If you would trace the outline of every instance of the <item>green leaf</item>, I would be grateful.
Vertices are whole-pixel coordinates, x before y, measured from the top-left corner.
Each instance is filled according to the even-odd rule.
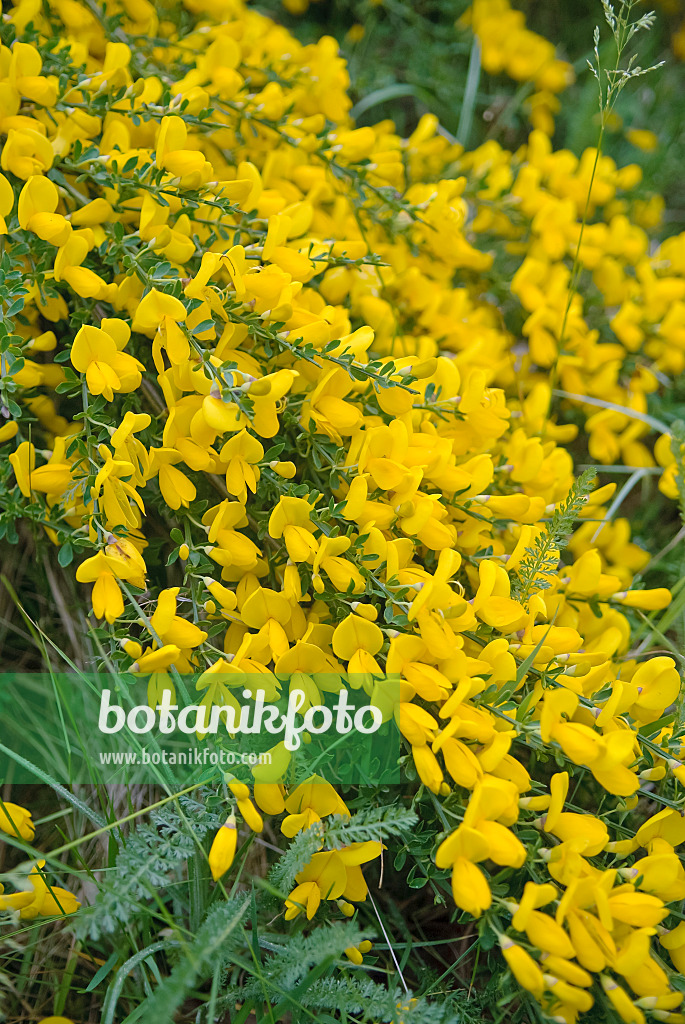
[[[232,939],[241,939],[233,934],[249,909],[249,901],[243,898],[215,906],[209,913],[190,946],[184,952],[184,957],[174,968],[171,973],[141,1005],[143,1019],[151,1021],[171,1021],[176,1011],[191,990],[208,977],[220,957],[225,956]],[[103,1024],[113,1024],[116,1003],[111,999],[107,1014],[103,1019]]]
[[[5,315],[8,317],[12,317],[19,313],[23,310],[24,306],[24,295],[14,300],[11,304],[7,310]]]
[[[194,327],[192,329],[192,335],[198,335],[210,330],[215,327],[213,319],[207,319],[202,321]]]
[[[58,554],[58,562],[60,566],[64,568],[71,564],[74,554],[73,548],[70,542],[66,541],[60,548]]]
[[[101,966],[93,977],[84,991],[87,993],[94,991],[107,976],[119,959],[119,953],[115,950]]]

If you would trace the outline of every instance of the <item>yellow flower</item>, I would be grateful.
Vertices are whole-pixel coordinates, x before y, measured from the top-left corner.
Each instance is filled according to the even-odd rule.
[[[264,457],[264,448],[257,439],[248,434],[246,430],[242,430],[225,443],[220,454],[221,461],[228,464],[226,470],[226,487],[229,494],[235,496],[245,504],[247,497],[247,491],[256,492],[260,471],[257,465]]]
[[[672,657],[660,656],[649,659],[641,664],[630,680],[630,690],[636,697],[630,709],[632,715],[642,721],[647,722],[656,719],[676,698],[680,689],[680,680]]]
[[[382,849],[381,842],[369,841],[362,843],[355,843],[335,851],[315,853],[303,870],[296,875],[297,886],[287,897],[285,919],[291,920],[304,910],[308,919],[313,917],[322,899],[337,900],[342,897],[348,900],[365,901],[368,890],[361,871],[361,865],[379,856]]]
[[[19,910],[21,919],[33,919],[39,916],[64,916],[75,913],[81,905],[74,895],[61,887],[50,885],[47,881],[42,869],[45,865],[45,860],[39,860],[29,873],[27,881],[31,886],[31,891],[17,893],[9,895],[0,895],[0,909],[8,909]]]
[[[283,401],[298,376],[298,372],[290,369],[282,369],[260,378],[249,386],[248,394],[253,406],[253,425],[255,430],[261,437],[268,438],[274,437],[279,431],[279,421],[277,413],[283,406]]]
[[[184,148],[187,140],[187,130],[184,120],[177,116],[167,116],[162,119],[158,132],[156,154],[156,165],[167,170],[175,177],[179,177],[186,188],[194,188],[211,179],[212,167],[201,152]]]
[[[134,674],[147,675],[158,672],[176,663],[181,655],[181,651],[177,645],[169,644],[157,649],[144,650],[142,655],[137,656],[136,661],[131,666],[129,671]]]
[[[601,974],[600,979],[603,989],[620,1018],[626,1024],[644,1024],[645,1017],[641,1010],[637,1007],[626,991],[607,975]]]
[[[165,317],[174,322],[183,322],[186,318],[186,309],[183,303],[175,297],[152,288],[141,300],[136,308],[132,326],[133,330],[151,334],[155,332]]]
[[[285,743],[281,741],[269,750],[270,762],[255,766],[250,769],[255,780],[255,784],[278,785],[285,779],[292,756],[291,752],[285,747]]]
[[[317,776],[313,776],[295,788],[285,801],[285,808],[288,812],[281,825],[281,830],[284,835],[291,837],[301,830],[306,829],[327,815],[334,814],[349,816],[349,811],[330,783]]]
[[[351,43],[358,43],[364,38],[365,30],[363,25],[359,23],[354,23],[348,30],[346,34],[347,40]]]
[[[203,706],[239,709],[239,694],[303,689],[310,707],[346,673],[397,725],[432,818],[455,815],[435,854],[438,868],[451,870],[454,900],[464,913],[512,918],[502,951],[516,980],[539,999],[541,1015],[574,1023],[598,995],[606,1012],[636,1021],[677,1011],[670,982],[685,960],[681,931],[661,932],[664,916],[685,892],[683,817],[671,807],[630,828],[640,785],[661,782],[667,795],[685,779],[684,755],[668,717],[681,689],[675,661],[634,646],[635,611],[660,611],[670,602],[666,588],[637,590],[651,554],[631,540],[629,519],[614,516],[615,485],[605,485],[575,504],[578,522],[562,554],[549,541],[549,523],[572,492],[577,436],[594,462],[656,471],[662,508],[677,498],[680,455],[673,435],[650,433],[653,396],[685,373],[685,257],[681,235],[653,244],[664,200],[638,197],[642,172],[590,149],[577,155],[552,145],[554,120],[573,70],[506,0],[474,0],[460,23],[476,36],[483,71],[525,83],[531,132],[515,153],[490,138],[471,152],[451,143],[430,114],[404,139],[389,121],[357,128],[349,118],[348,71],[330,36],[304,47],[242,0],[184,0],[185,12],[158,13],[150,0],[122,0],[122,42],[110,40],[83,0],[19,0],[6,15],[11,44],[0,49],[1,126],[0,229],[20,232],[13,274],[24,275],[22,308],[2,364],[4,475],[40,514],[40,543],[93,545],[75,578],[92,586],[93,611],[154,704],[173,671],[192,673]],[[229,782],[238,813],[256,831],[265,813],[282,815],[286,840],[313,825],[321,847],[297,875],[285,907],[288,920],[333,898],[344,915],[368,893],[361,866],[382,853],[379,843],[325,849],[326,817],[350,812],[335,789],[315,776],[287,791],[300,763],[278,742],[270,763],[253,766],[254,802],[246,783]],[[237,846],[230,818],[211,847],[212,874],[225,870]],[[69,391],[72,367],[93,397],[83,419]],[[1,896],[5,910],[36,912],[35,891]],[[147,587],[146,543],[153,551],[142,618],[125,593]],[[45,43],[58,35],[59,79],[51,74]],[[550,849],[521,841],[533,827],[550,838]],[[63,324],[83,324],[83,309],[95,311],[73,339]],[[652,146],[654,133],[627,133],[634,143]],[[366,949],[346,950],[358,966]],[[214,580],[203,559],[220,567]]]
[[[294,463],[289,461],[281,462],[274,460],[269,463],[269,468],[282,478],[287,479],[291,479],[297,474],[297,468]]]
[[[302,406],[302,423],[306,427],[310,415],[315,424],[317,432],[325,434],[338,444],[342,444],[342,436],[349,436],[360,426],[362,419],[361,411],[351,403],[343,400],[351,389],[352,383],[342,369],[334,368],[327,373],[313,391],[307,402]]]
[[[249,798],[245,797],[237,800],[238,808],[243,818],[253,832],[260,833],[263,829],[264,825],[262,817],[258,812]]]
[[[577,1012],[586,1012],[590,1010],[594,1004],[594,999],[588,992],[583,989],[574,986],[564,981],[549,975],[544,975],[545,984],[553,996],[560,1000],[564,1004],[569,1007],[569,1010]]]
[[[444,778],[443,773],[433,752],[426,743],[417,747],[412,747],[412,755],[416,769],[423,784],[432,792],[437,794],[440,790]]]
[[[671,593],[665,588],[658,588],[651,590],[642,590],[617,592],[613,595],[612,599],[627,607],[638,608],[648,611],[653,610],[660,610],[668,606],[672,600]]]
[[[143,486],[146,481],[146,476],[149,470],[149,461],[148,452],[145,446],[134,434],[145,429],[151,424],[151,417],[145,413],[138,414],[128,411],[112,434],[110,441],[116,459],[120,461],[127,461],[133,468],[133,478],[137,486]],[[103,323],[110,324],[106,319]]]
[[[130,529],[135,529],[140,523],[140,513],[144,513],[145,507],[137,491],[127,480],[134,475],[134,467],[127,461],[113,458],[112,453],[106,445],[102,444],[98,446],[98,454],[103,458],[103,464],[96,476],[94,484],[88,497],[88,503],[99,502],[104,512],[107,525],[111,528],[124,524]]]
[[[160,591],[156,608],[150,619],[150,626],[153,634],[160,639],[163,646],[174,645],[179,648],[186,649],[197,647],[207,638],[207,633],[196,625],[177,614],[177,600],[180,588],[176,587]]]
[[[489,559],[484,559],[479,566],[479,587],[472,607],[480,618],[489,625],[495,626],[505,632],[512,632],[522,626],[526,619],[526,613],[521,604],[510,598],[510,580],[505,570]]]
[[[439,726],[435,718],[418,704],[400,701],[395,710],[395,718],[402,733],[414,748],[422,746],[435,739]]]
[[[609,894],[608,905],[612,917],[634,927],[651,927],[659,923],[668,915],[668,911],[658,897],[628,890],[614,895]]]
[[[81,230],[72,232],[58,250],[54,264],[54,278],[57,282],[65,280],[75,292],[84,297],[111,300],[117,285],[107,285],[103,278],[90,269],[82,265],[89,251],[93,248],[95,240],[94,232],[89,227]]]
[[[4,887],[0,886],[0,911],[21,911],[25,908],[29,907],[34,901],[35,896],[33,891],[21,891],[16,893],[4,894]]]
[[[657,896],[666,903],[685,898],[685,870],[673,848],[665,839],[655,838],[649,844],[649,854],[639,860],[638,865],[622,870],[622,876],[629,880],[635,880],[638,888]]]
[[[319,574],[322,569],[329,578],[334,589],[340,593],[362,593],[365,588],[365,581],[360,572],[353,563],[340,556],[351,547],[351,540],[346,537],[323,537],[314,558],[312,567],[314,588],[319,593],[324,592],[324,584]]]
[[[671,959],[679,972],[682,972],[685,965],[685,922],[680,922],[676,927],[662,935],[659,940],[661,945],[668,950]]]
[[[38,50],[32,45],[16,41],[12,48],[12,54],[8,71],[8,80],[17,90],[20,94],[40,104],[47,106],[53,106],[57,98],[57,84],[53,76],[47,78],[41,75],[42,65],[42,59]]]
[[[237,831],[235,814],[231,814],[215,836],[209,854],[209,864],[213,879],[216,881],[231,868],[235,854],[237,843]]]
[[[123,345],[117,344],[117,339],[130,332],[124,322],[109,320],[107,325],[121,324],[123,330],[114,335],[115,328],[110,326],[108,330],[85,325],[78,332],[72,346],[70,356],[72,364],[77,371],[86,374],[86,381],[90,392],[95,395],[103,394],[108,401],[113,401],[114,392],[132,392],[140,385],[143,364],[127,353],[119,350]]]
[[[13,209],[15,200],[14,193],[9,181],[4,175],[0,174],[0,235],[7,233],[7,226],[6,219]]]
[[[3,800],[0,804],[0,829],[11,836],[18,836],[28,842],[32,841],[35,832],[35,828],[31,819],[31,812],[20,806]]]
[[[605,822],[591,815],[586,815],[563,811],[569,785],[568,772],[554,774],[550,786],[552,797],[547,813],[541,821],[542,827],[548,832],[558,837],[563,842],[570,840],[577,840],[580,847],[586,855],[591,856],[602,851],[608,842],[608,831]]]
[[[150,453],[151,457],[149,469],[150,476],[158,475],[160,490],[167,505],[172,509],[176,510],[182,507],[188,507],[195,498],[197,493],[196,487],[175,464],[183,459],[181,454],[173,448],[153,448]]]
[[[83,583],[94,583],[91,599],[95,618],[105,618],[107,622],[112,623],[124,613],[123,596],[117,580],[135,580],[138,576],[139,570],[124,560],[105,550],[100,552],[81,563],[76,572],[76,580]]]
[[[435,861],[439,868],[452,867],[452,892],[456,905],[476,918],[491,906],[492,897],[488,881],[476,862],[487,859],[491,845],[480,832],[462,825],[443,842],[436,852]]]
[[[285,920],[292,920],[304,910],[308,921],[313,918],[320,904],[322,896],[321,889],[317,882],[313,880],[298,884],[291,892],[286,900]]]
[[[568,936],[561,926],[551,916],[535,911],[531,911],[525,926],[524,930],[529,941],[535,947],[552,955],[567,959],[574,957],[574,948]]]
[[[316,552],[318,545],[313,535],[315,527],[310,520],[312,507],[305,499],[285,496],[281,496],[269,519],[269,535],[275,539],[283,538],[290,558],[295,562],[301,562],[309,560]]]
[[[20,227],[36,234],[42,239],[58,246],[65,244],[71,233],[72,228],[70,222],[62,215],[55,213],[59,200],[58,190],[54,182],[42,175],[33,175],[26,182],[19,196],[18,205],[18,216]]]
[[[277,784],[269,783],[255,783],[254,788],[254,800],[261,810],[271,815],[276,815],[282,813],[285,807],[283,788]]]
[[[512,973],[521,986],[531,992],[537,997],[541,996],[545,986],[543,973],[531,956],[522,948],[503,935],[499,940],[504,957]]]
[[[378,672],[378,666],[374,656],[379,653],[383,645],[384,639],[382,631],[374,622],[370,622],[361,616],[351,613],[335,628],[332,640],[332,647],[336,656],[348,662],[348,672],[353,675],[359,673]]]
[[[658,148],[659,142],[658,137],[652,130],[632,128],[626,131],[626,137],[630,143],[645,152],[649,153],[653,152]]]
[[[16,481],[22,494],[26,497],[30,498],[32,489],[32,475],[35,469],[35,450],[32,442],[24,441],[18,446],[16,452],[9,455],[9,460],[14,470]]]
[[[11,420],[0,427],[0,443],[1,443],[12,438],[17,434],[19,427],[17,421]]]
[[[20,178],[26,180],[35,175],[40,175],[52,166],[54,154],[50,141],[40,132],[31,128],[22,126],[22,129],[10,128],[0,156],[0,166]]]

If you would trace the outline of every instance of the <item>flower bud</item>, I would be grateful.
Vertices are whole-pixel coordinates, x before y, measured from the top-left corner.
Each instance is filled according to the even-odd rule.
[[[209,855],[209,864],[213,879],[217,881],[230,868],[234,858],[237,844],[236,815],[231,814],[214,838]]]
[[[289,461],[281,462],[274,460],[269,463],[269,467],[281,477],[285,479],[292,479],[295,475],[297,470],[295,464]]]
[[[238,798],[238,808],[243,818],[252,831],[258,833],[262,831],[264,826],[262,818],[252,802],[249,798]]]
[[[119,642],[122,648],[131,658],[138,659],[142,653],[143,648],[138,642],[130,639],[123,639]]]

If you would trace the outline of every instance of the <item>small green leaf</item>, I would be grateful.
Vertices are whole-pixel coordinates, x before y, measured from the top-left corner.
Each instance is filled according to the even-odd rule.
[[[74,555],[73,548],[70,542],[66,541],[60,548],[58,554],[58,563],[64,568],[71,564]]]

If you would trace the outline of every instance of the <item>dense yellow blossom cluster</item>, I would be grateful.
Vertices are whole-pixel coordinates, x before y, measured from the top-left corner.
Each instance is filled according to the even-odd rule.
[[[534,90],[525,102],[533,127],[552,135],[554,130],[554,115],[560,108],[558,94],[574,81],[573,69],[568,62],[558,59],[553,44],[527,27],[524,13],[511,7],[508,0],[475,0],[458,23],[470,26],[480,44],[480,56],[483,69],[489,74],[505,74],[519,83],[532,83]]]
[[[572,65],[558,58],[554,44],[527,27],[525,13],[510,6],[509,0],[474,0],[457,21],[456,29],[470,31],[478,42],[480,64],[486,73],[492,75],[505,75],[516,82],[532,87],[523,105],[532,125],[550,135],[554,133],[554,115],[561,109],[558,95],[574,81],[575,77]],[[310,0],[283,0],[283,6],[291,15],[301,15],[308,11]],[[345,39],[354,43],[364,37],[364,26],[356,22],[349,29]],[[382,6],[384,0],[370,0],[371,6]]]
[[[358,129],[348,119],[347,72],[332,38],[307,47],[238,0],[183,0],[185,35],[144,0],[107,5],[118,18],[104,24],[79,0],[20,0],[6,18],[7,44],[0,49],[0,226],[11,242],[2,255],[2,485],[9,514],[39,523],[79,582],[92,587],[92,610],[123,648],[121,668],[150,678],[151,697],[170,684],[167,671],[198,672],[205,702],[230,703],[248,673],[270,680],[325,671],[361,675],[365,687],[391,673],[402,681],[394,713],[421,782],[441,808],[436,866],[451,870],[455,903],[475,918],[496,911],[503,957],[518,981],[554,1020],[573,1022],[597,1000],[624,1021],[682,1021],[670,975],[685,966],[685,925],[663,928],[670,905],[685,897],[685,873],[675,850],[683,841],[681,739],[667,715],[681,688],[673,658],[631,653],[631,609],[663,609],[671,594],[631,587],[650,556],[631,542],[626,520],[603,521],[613,488],[575,482],[569,449],[582,418],[592,461],[662,468],[661,491],[676,497],[678,464],[668,435],[652,443],[646,397],[685,367],[685,236],[654,246],[648,237],[660,208],[630,195],[641,173],[593,152],[556,151],[540,129],[513,155],[492,141],[467,154],[441,137],[430,115],[404,140],[389,122]],[[367,895],[361,865],[380,856],[380,843],[318,851],[299,875],[285,914],[313,916],[322,898],[338,902],[343,915]],[[259,831],[263,813],[282,815],[285,837],[348,808],[330,786],[311,778],[289,792],[255,768],[256,785],[232,787],[242,819]],[[522,29],[509,72],[552,94],[563,88],[568,70]],[[145,553],[153,532],[183,569],[176,586],[162,587]],[[497,71],[496,11],[484,0],[475,7],[486,67]],[[235,853],[236,820],[228,818],[209,859],[217,879]],[[645,820],[628,816],[642,784],[659,782],[663,809]],[[571,564],[559,559],[576,518],[585,520],[570,541]],[[502,867],[510,892],[489,884]]]

